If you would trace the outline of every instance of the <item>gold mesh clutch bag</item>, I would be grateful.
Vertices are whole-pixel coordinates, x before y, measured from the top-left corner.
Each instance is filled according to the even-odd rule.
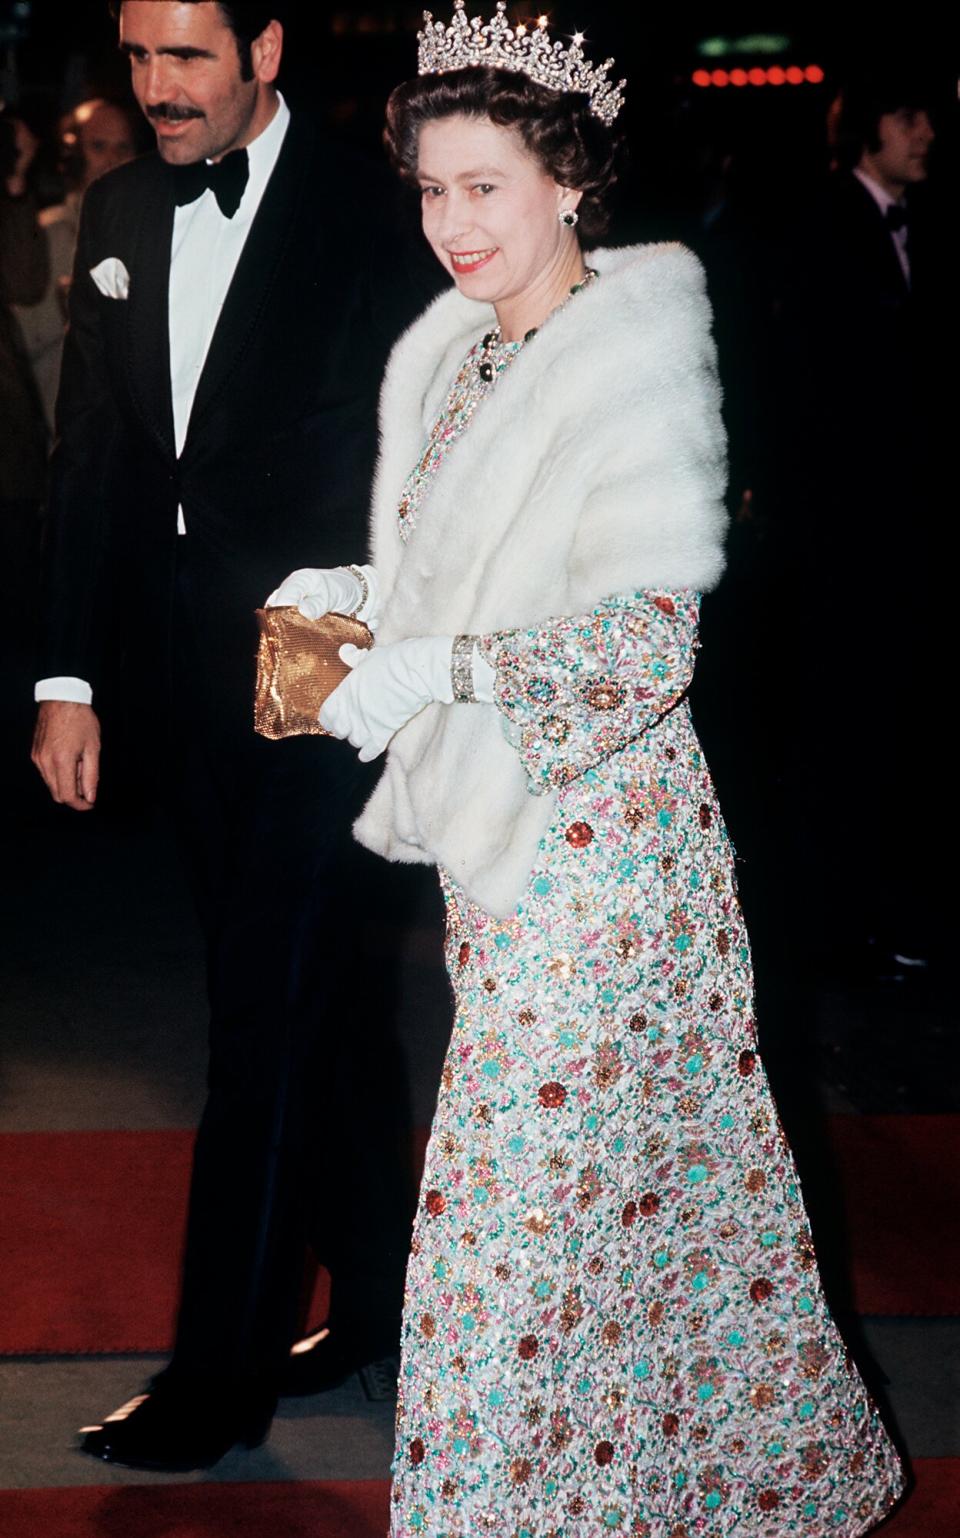
[[[373,645],[373,634],[363,622],[333,612],[316,621],[303,617],[295,606],[258,609],[256,615],[260,633],[258,654],[254,720],[256,733],[274,740],[297,735],[328,735],[317,721],[322,704],[350,670],[339,656],[339,647],[348,642],[365,649]]]

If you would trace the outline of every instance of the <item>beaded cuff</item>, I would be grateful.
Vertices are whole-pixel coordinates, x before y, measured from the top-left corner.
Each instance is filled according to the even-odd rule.
[[[451,657],[451,677],[454,702],[465,703],[477,703],[473,675],[473,656],[479,637],[472,635],[458,635],[453,642]]]

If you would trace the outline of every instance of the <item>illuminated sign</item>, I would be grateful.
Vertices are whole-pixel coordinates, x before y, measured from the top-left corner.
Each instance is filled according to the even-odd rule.
[[[825,78],[824,70],[817,65],[783,67],[775,65],[769,67],[698,69],[693,72],[691,78],[693,84],[701,88],[717,87],[721,88],[732,87],[736,88],[768,86],[779,87],[785,85],[822,84]]]
[[[697,52],[704,58],[723,58],[735,55],[766,55],[781,54],[789,50],[792,45],[791,39],[787,35],[758,33],[736,38],[729,38],[720,36],[703,39],[697,44]]]

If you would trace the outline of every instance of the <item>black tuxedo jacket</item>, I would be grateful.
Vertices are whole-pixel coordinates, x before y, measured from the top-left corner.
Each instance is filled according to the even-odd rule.
[[[845,508],[844,521],[861,538],[881,496],[893,506],[905,496],[914,479],[919,421],[917,393],[927,341],[923,324],[928,285],[922,207],[910,232],[911,285],[907,285],[888,226],[872,196],[851,172],[834,172],[803,203],[803,218],[788,231],[785,296],[781,326],[776,401],[784,420],[785,452],[813,493],[812,517],[828,511],[834,491]]]
[[[821,305],[824,328],[837,339],[837,349],[857,348],[858,356],[848,357],[849,366],[858,373],[870,371],[874,357],[887,357],[904,346],[910,306],[910,291],[886,221],[872,196],[853,173],[836,173],[829,178],[819,219],[814,219],[811,232],[820,254],[816,267],[819,289],[814,298]]]
[[[256,632],[253,611],[292,568],[364,560],[369,489],[376,447],[376,401],[391,342],[429,300],[441,277],[391,177],[319,137],[311,120],[294,115],[233,278],[199,382],[183,452],[175,453],[169,364],[168,281],[175,208],[171,171],[156,155],[143,158],[104,176],[85,195],[59,398],[47,545],[42,674],[82,676],[97,690],[117,647],[136,659],[139,678],[169,680],[173,625],[184,623],[172,600],[179,564],[189,563],[189,615],[210,692],[245,728],[251,719]],[[90,271],[109,256],[121,259],[130,275],[128,299],[104,297]],[[188,533],[177,535],[177,506],[183,505]]]
[[[955,284],[952,273],[955,238],[945,229],[936,186],[920,185],[908,191],[910,283],[906,282],[887,223],[870,193],[853,173],[839,172],[828,177],[819,216],[810,221],[811,301],[810,332],[821,352],[823,387],[836,404],[840,426],[867,436],[888,452],[921,453],[924,423],[942,370],[955,302]]]
[[[788,232],[783,301],[773,354],[771,435],[777,451],[772,473],[780,508],[785,580],[792,584],[832,582],[839,612],[866,637],[889,623],[893,592],[928,592],[944,502],[951,492],[954,432],[945,415],[950,393],[941,388],[955,303],[951,266],[955,240],[944,219],[936,183],[910,189],[910,286],[906,283],[888,227],[873,197],[851,172],[833,172],[798,207],[799,220]],[[916,615],[907,618],[897,598],[903,632],[917,631]]]

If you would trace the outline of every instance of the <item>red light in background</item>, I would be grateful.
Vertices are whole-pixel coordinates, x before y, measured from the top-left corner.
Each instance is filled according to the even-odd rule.
[[[785,68],[775,65],[767,69],[757,66],[746,70],[737,66],[729,71],[720,68],[709,71],[698,68],[691,76],[693,84],[702,88],[711,86],[724,87],[731,85],[736,87],[772,85],[779,86],[785,83],[792,85],[821,84],[825,78],[825,71],[818,64],[803,68],[795,65]]]

